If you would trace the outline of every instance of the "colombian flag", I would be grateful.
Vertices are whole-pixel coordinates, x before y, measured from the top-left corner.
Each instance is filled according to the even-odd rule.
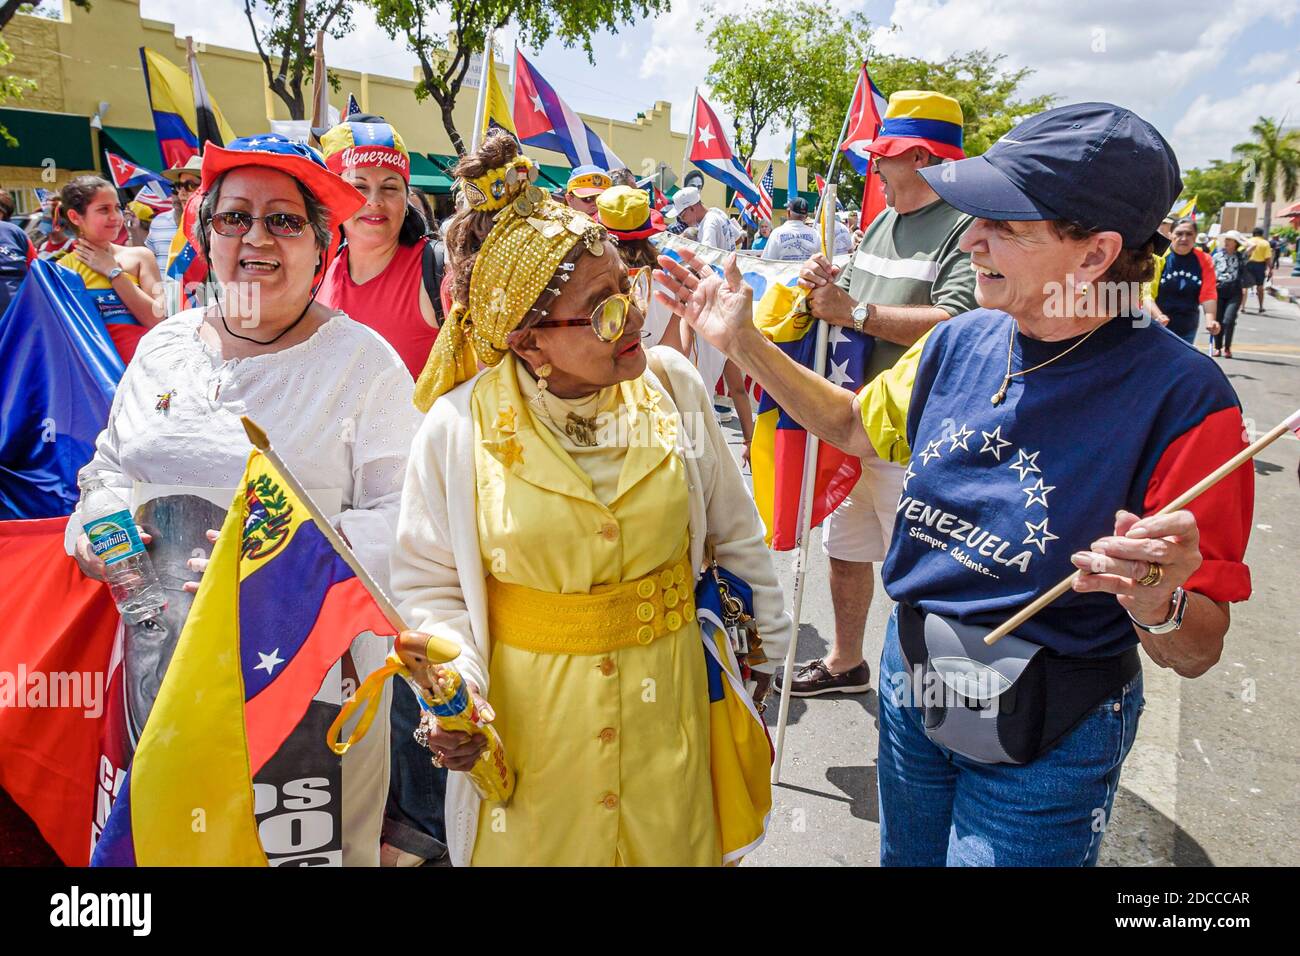
[[[766,529],[766,542],[775,551],[791,550],[798,545],[800,503],[807,433],[796,421],[785,413],[764,389],[758,408],[751,447],[751,465],[755,499]],[[815,367],[816,321],[802,309],[802,292],[792,284],[770,286],[754,308],[754,324],[789,357],[809,368]],[[816,465],[812,527],[821,523],[847,496],[861,475],[861,460],[821,441]],[[827,377],[836,384],[856,392],[861,387],[873,344],[873,337],[833,325],[829,331],[826,367]]]
[[[92,858],[92,865],[267,865],[257,833],[252,780],[301,719],[329,669],[361,632],[389,635],[396,633],[366,589],[267,459],[255,450],[250,456],[241,488],[229,511],[128,772]]]
[[[188,158],[200,151],[198,120],[193,85],[186,71],[161,54],[142,46],[140,53],[157,138],[166,169],[183,165]],[[229,142],[237,138],[216,105],[212,103],[212,111],[223,142]]]

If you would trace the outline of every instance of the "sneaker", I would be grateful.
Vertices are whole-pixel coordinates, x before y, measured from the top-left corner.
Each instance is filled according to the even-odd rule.
[[[1233,358],[1232,350],[1230,348],[1225,350],[1225,357],[1229,359]]]
[[[796,668],[790,691],[791,695],[797,697],[809,697],[832,693],[863,693],[869,690],[870,668],[865,661],[853,668],[840,674],[832,674],[822,659],[815,659]],[[781,690],[781,675],[777,674],[775,681],[776,690]]]
[[[1215,348],[1212,353],[1213,358],[1218,358],[1222,357],[1222,353],[1220,349]]]

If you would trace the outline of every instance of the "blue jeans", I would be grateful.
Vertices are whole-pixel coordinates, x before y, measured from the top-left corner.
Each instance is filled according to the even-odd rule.
[[[420,720],[420,704],[404,680],[394,680],[391,713],[391,740],[390,788],[383,826],[382,841],[426,859],[437,859],[445,853],[445,834],[444,811],[447,771],[433,766],[430,752],[418,744],[412,736]]]
[[[879,778],[881,866],[1095,866],[1118,785],[1121,767],[1133,743],[1144,702],[1140,672],[1125,688],[1101,703],[1050,750],[1027,765],[981,764],[931,742],[924,732],[919,708],[900,706],[900,688],[907,687],[907,671],[899,646],[896,609],[889,619],[879,673]]]

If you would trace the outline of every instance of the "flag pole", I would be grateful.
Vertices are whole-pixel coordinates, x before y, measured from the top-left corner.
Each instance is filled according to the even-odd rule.
[[[801,482],[798,548],[792,597],[791,615],[793,620],[793,633],[785,656],[778,714],[776,739],[771,782],[779,785],[798,638],[801,622],[802,603],[806,587],[807,568],[815,494],[815,473],[820,439],[809,430],[807,437]],[[817,320],[813,370],[819,378],[825,376],[829,327],[825,321]],[[847,131],[852,106],[850,102],[828,171],[826,188],[819,199],[818,216],[823,216],[827,194],[833,191],[832,181],[841,144]],[[822,252],[829,261],[834,249],[834,222],[833,215],[818,221],[821,226]]]
[[[317,30],[316,38],[313,75],[312,110],[312,118],[309,130],[309,141],[319,145],[319,140],[311,129],[322,127],[328,124],[328,112],[327,107],[322,101],[327,81],[325,62],[323,48],[325,34],[323,30]]]
[[[684,184],[689,157],[691,144],[693,139],[694,131],[694,124],[696,113],[696,105],[698,101],[698,87],[694,87],[692,96],[691,117],[688,126],[681,170],[681,178]]]
[[[1300,437],[1300,409],[1297,410],[1259,439],[1220,466],[1192,487],[1159,510],[1151,517],[1168,514],[1181,509],[1242,465],[1253,458],[1288,431],[1295,431]],[[987,645],[992,645],[1022,624],[1071,588],[1078,574],[1077,570],[1028,605],[986,636],[984,640]]]
[[[492,33],[490,30],[486,36],[479,85],[474,126],[471,139],[471,152],[476,149],[482,138],[482,129],[484,124],[489,77],[489,71],[494,70],[494,63]]]

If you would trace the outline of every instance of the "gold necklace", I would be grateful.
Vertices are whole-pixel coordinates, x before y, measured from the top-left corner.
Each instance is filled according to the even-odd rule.
[[[1013,378],[1017,376],[1022,376],[1041,369],[1063,357],[1086,342],[1102,325],[1097,326],[1077,342],[1062,352],[1043,362],[1031,368],[1012,372],[1011,368],[1012,364],[1013,348],[1016,329],[1013,323],[1008,345],[1007,372],[999,389],[990,400],[994,406],[998,405],[1005,399],[1008,388]]]

